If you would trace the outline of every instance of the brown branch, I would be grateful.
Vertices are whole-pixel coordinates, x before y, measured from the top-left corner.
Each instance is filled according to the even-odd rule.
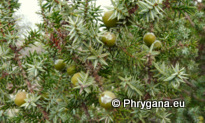
[[[101,68],[101,64],[98,64],[97,68],[95,69],[94,70],[94,66],[93,66],[91,61],[86,61],[85,63],[81,61],[78,57],[74,55],[72,58],[72,60],[78,64],[81,64],[85,66],[87,70],[89,70],[91,74],[95,79],[96,82],[98,82],[98,85],[101,91],[105,91],[104,90],[102,86],[103,85],[101,79],[102,78],[99,74],[98,76],[98,73]]]
[[[150,32],[154,32],[154,24],[152,23],[150,23]]]
[[[13,58],[17,61],[18,65],[22,72],[21,72],[23,76],[24,80],[25,79],[28,89],[31,93],[35,93],[34,92],[32,88],[31,82],[29,81],[25,71],[23,68],[21,61],[19,58],[19,56],[17,48],[15,47],[10,46],[10,48],[14,51],[15,55],[15,58]],[[39,108],[43,115],[43,117],[49,121],[48,115],[46,111],[44,111],[40,105],[37,105],[38,109]]]
[[[205,102],[205,100],[203,99],[198,98],[196,95],[192,94],[186,90],[183,90],[183,92],[190,96],[193,96],[193,98],[201,102]]]
[[[148,71],[148,83],[150,84],[151,83],[152,75],[151,69],[152,63],[151,54],[149,54],[147,55],[148,61],[147,65],[148,69],[147,73]]]
[[[1,75],[0,80],[4,78],[10,74],[3,71],[2,73],[2,77]]]
[[[200,10],[205,9],[205,5],[203,3],[199,3],[198,1],[197,6],[199,11]]]
[[[44,112],[43,108],[39,105],[36,106],[39,108],[43,115],[43,117],[49,121],[48,113],[45,111]]]
[[[98,73],[101,68],[101,64],[98,63],[98,66],[95,70],[94,67],[91,61],[87,61],[85,66],[87,67],[85,68],[91,72],[93,77],[94,77],[96,82],[98,82],[98,85],[101,91],[105,91],[104,90],[102,86],[103,84],[101,80],[102,77],[98,75]]]
[[[136,5],[134,7],[129,10],[128,11],[129,15],[133,14],[134,12],[135,14],[135,10],[136,12],[139,7],[140,6]],[[136,26],[141,27],[139,28],[146,29],[144,27],[140,25],[136,22],[134,22]]]
[[[185,15],[186,17],[189,21],[194,28],[195,26],[195,24],[194,23],[186,12],[185,11]]]
[[[148,81],[147,79],[148,84],[150,84],[152,79],[152,74],[151,70],[152,62],[151,54],[149,54],[151,53],[147,54],[147,58],[148,60],[147,64],[148,70],[147,68],[148,77]],[[152,96],[148,93],[146,93],[144,100],[150,99],[151,97]]]
[[[163,9],[170,8],[170,0],[165,0],[167,1],[163,1]]]
[[[126,53],[126,55],[130,56],[132,58],[137,58],[131,54],[130,55],[126,48],[119,47],[123,50],[122,51]]]
[[[58,4],[59,4],[59,1],[57,0],[53,0]]]
[[[80,116],[76,114],[77,115],[73,115],[76,119],[80,121],[81,120]]]
[[[197,89],[197,87],[190,82],[185,79],[183,79],[186,84],[191,87],[195,89]]]
[[[84,18],[86,20],[88,9],[88,0],[84,1],[86,2],[85,5]]]
[[[88,109],[84,102],[82,102],[82,107],[89,121],[91,118],[91,117],[88,111]]]
[[[105,91],[104,90],[102,86],[103,83],[102,83],[101,79],[102,77],[98,75],[98,72],[94,72],[93,75],[95,78],[95,79],[98,83],[99,87],[101,91]]]
[[[26,77],[26,73],[24,69],[23,68],[21,61],[20,62],[18,51],[17,52],[16,47],[11,47],[10,45],[10,48],[14,51],[15,55],[15,58],[13,58],[17,61],[18,65],[22,72],[23,78],[25,79],[28,89],[31,93],[34,93],[33,89],[32,89],[30,81],[29,82],[27,75]]]
[[[185,44],[184,42],[184,44],[180,41],[179,43],[168,48],[161,49],[160,53],[161,51],[161,53],[168,52],[170,50],[175,49],[179,47],[180,48],[189,47],[189,44]],[[162,40],[162,42],[163,42],[163,41]]]
[[[129,14],[131,15],[132,14],[139,8],[138,5],[135,5],[134,7],[129,10],[128,11]]]
[[[148,93],[146,93],[145,96],[144,100],[147,100],[151,98],[150,94]]]
[[[3,28],[1,28],[0,31],[3,36],[4,38],[5,36],[5,34]],[[1,23],[0,21],[0,28],[2,24]],[[3,40],[3,42],[6,42],[6,40]]]

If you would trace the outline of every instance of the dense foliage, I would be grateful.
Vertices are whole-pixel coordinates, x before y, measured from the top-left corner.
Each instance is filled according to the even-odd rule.
[[[42,10],[38,13],[43,17],[43,22],[37,25],[39,29],[29,31],[21,46],[17,45],[20,40],[18,26],[16,22],[18,18],[13,16],[15,12],[20,6],[17,0],[1,0],[0,3],[0,123],[41,122],[67,123],[72,122],[137,122],[141,123],[156,122],[167,123],[171,122],[182,123],[203,123],[205,115],[205,50],[205,2],[195,4],[194,0],[158,0],[111,0],[113,5],[107,8],[112,13],[105,16],[109,20],[103,20],[103,12],[100,7],[95,5],[95,0],[39,0],[39,5]],[[129,106],[109,109],[103,108],[104,104],[99,99],[106,90],[111,91],[119,100],[128,99],[139,100],[143,101],[148,100],[168,101],[171,103],[176,100],[181,101],[185,101],[185,107],[181,108],[159,108],[143,109]],[[43,52],[30,52],[27,56],[22,55],[23,50],[36,43],[34,42],[39,42],[44,50]],[[27,92],[26,99],[20,104],[16,105],[14,101],[16,94],[23,91]],[[143,41],[144,35],[151,32],[156,36],[155,41],[148,44]],[[104,37],[107,33],[113,33],[107,37]],[[115,40],[110,40],[110,36],[114,36]],[[108,23],[111,19],[114,26]],[[106,25],[102,22],[106,21]]]

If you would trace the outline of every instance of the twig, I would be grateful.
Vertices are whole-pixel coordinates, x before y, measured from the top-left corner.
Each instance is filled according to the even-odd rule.
[[[205,9],[205,5],[202,3],[197,2],[198,6],[198,10],[200,10]]]
[[[167,1],[163,1],[163,9],[170,8],[170,0],[165,0]]]
[[[98,73],[101,68],[101,64],[98,64],[98,68],[96,69],[94,69],[94,67],[92,63],[93,62],[87,61],[86,64],[87,71],[88,70],[92,71],[91,72],[93,77],[94,77],[96,82],[98,82],[98,85],[101,91],[105,91],[104,90],[102,86],[101,76],[98,75]]]
[[[76,114],[77,115],[73,115],[76,119],[80,121],[81,120],[80,116]]]
[[[82,102],[82,107],[85,112],[86,115],[89,121],[91,118],[91,117],[88,111],[88,109],[84,102]]]
[[[49,121],[49,118],[47,112],[43,110],[43,108],[39,105],[36,106],[39,108],[43,115],[43,117]]]
[[[147,79],[148,84],[150,84],[152,79],[152,74],[151,69],[152,63],[151,54],[148,54],[147,57],[148,61],[147,65],[148,69],[147,68],[148,77],[148,81]],[[151,97],[149,93],[148,92],[145,96],[144,100],[150,99]]]
[[[195,24],[194,23],[186,12],[185,11],[185,15],[186,17],[189,21],[194,28],[195,26]]]
[[[33,88],[32,90],[31,84],[26,75],[26,73],[23,68],[22,64],[19,58],[19,55],[16,49],[17,48],[10,47],[13,51],[14,49],[15,55],[15,60],[17,61],[18,65],[22,72],[22,74],[26,82],[28,88],[31,93],[34,93]]]
[[[129,53],[126,48],[119,47],[123,50],[122,51],[126,53],[126,55],[130,56],[132,58],[136,58],[136,57]]]
[[[186,84],[195,89],[197,89],[197,87],[190,82],[185,79],[183,79]]]
[[[17,61],[18,65],[22,72],[23,78],[25,79],[28,89],[31,93],[35,93],[34,92],[31,86],[31,82],[29,81],[25,71],[23,68],[21,61],[20,62],[18,51],[16,47],[14,47],[10,46],[10,48],[14,51],[15,55],[15,58],[13,58]],[[39,108],[43,115],[43,117],[49,121],[48,115],[46,111],[44,111],[40,105],[37,105],[38,109]]]
[[[153,32],[154,30],[154,24],[152,23],[150,23],[150,32]]]
[[[152,83],[151,82],[152,77],[151,68],[152,63],[151,54],[149,54],[147,55],[148,61],[147,65],[148,67],[148,84]]]
[[[84,63],[81,61],[80,60],[77,56],[74,55],[72,58],[74,62],[78,63],[76,64],[81,64],[87,67],[85,68],[90,71],[91,74],[92,72],[92,75],[95,79],[96,82],[98,82],[98,85],[101,91],[103,91],[104,90],[102,86],[101,76],[99,75],[98,74],[98,73],[101,68],[101,64],[98,64],[98,68],[96,69],[94,69],[94,65],[93,67],[92,62],[88,61],[87,61]]]
[[[128,11],[130,15],[132,14],[139,8],[138,5],[136,5]]]
[[[192,97],[201,102],[205,102],[205,100],[203,99],[198,98],[196,95],[192,94],[186,90],[183,90],[183,93],[184,91],[187,95],[192,96],[194,96]]]
[[[2,77],[1,75],[0,80],[4,78],[10,74],[8,73],[7,73],[3,71],[2,72]]]
[[[58,4],[59,4],[59,1],[57,0],[53,0]]]
[[[84,18],[86,20],[88,9],[88,0],[84,1],[86,2],[85,5]]]

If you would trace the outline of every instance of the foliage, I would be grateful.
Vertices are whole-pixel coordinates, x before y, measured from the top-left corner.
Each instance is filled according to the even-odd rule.
[[[195,5],[192,0],[111,0],[112,4],[108,9],[113,11],[111,18],[117,18],[117,27],[105,28],[105,24],[99,24],[102,20],[102,16],[103,12],[99,6],[96,6],[95,0],[39,0],[39,5],[42,11],[38,12],[43,18],[43,23],[37,24],[38,29],[29,31],[21,46],[16,43],[21,40],[17,23],[18,18],[13,16],[15,12],[20,6],[17,0],[2,0],[0,3],[0,108],[0,123],[27,122],[38,122],[47,123],[52,122],[56,123],[61,122],[141,122],[145,123],[150,122],[157,122],[166,123],[173,122],[202,123],[205,117],[204,96],[205,68],[204,63],[205,59],[205,46],[204,42],[205,36],[205,3],[199,3]],[[172,102],[185,100],[185,108],[158,108],[144,109],[129,106],[116,108],[107,110],[100,106],[98,99],[99,95],[105,90],[112,91],[118,99],[122,100],[127,98],[139,101],[148,101],[152,100]],[[66,70],[60,71],[54,69],[56,59],[63,59],[67,66],[74,64],[76,65],[76,71],[81,73],[76,87],[71,82],[72,75],[67,75]],[[148,32],[152,32],[162,44],[162,49],[154,49],[154,42],[149,48],[143,41],[143,36]],[[116,38],[115,46],[107,47],[101,40],[103,35],[108,32],[115,34]],[[14,102],[14,98],[17,92],[25,90],[28,94],[24,104],[20,107],[16,106]],[[25,49],[35,44],[36,41],[42,44],[43,52],[30,52],[25,56],[22,55]]]

